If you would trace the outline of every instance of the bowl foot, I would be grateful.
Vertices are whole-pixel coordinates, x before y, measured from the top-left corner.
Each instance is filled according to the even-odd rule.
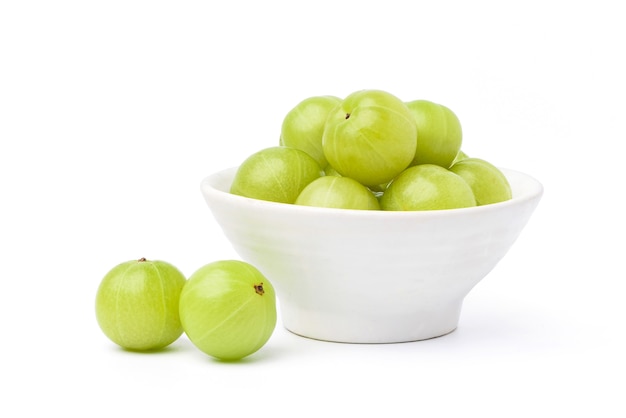
[[[408,313],[383,316],[379,315],[375,317],[344,312],[340,314],[327,314],[290,308],[282,304],[281,309],[283,325],[288,331],[299,336],[322,341],[342,343],[369,344],[384,344],[420,341],[444,336],[452,332],[457,328],[460,316],[461,304],[457,303],[435,309],[415,311]]]

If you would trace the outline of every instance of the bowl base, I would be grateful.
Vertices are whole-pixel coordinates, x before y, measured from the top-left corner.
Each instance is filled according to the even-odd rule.
[[[334,315],[308,311],[287,306],[283,303],[281,309],[283,325],[287,330],[296,335],[316,340],[329,342],[361,344],[385,344],[411,342],[431,339],[447,335],[454,331],[458,326],[462,303],[453,303],[426,310],[422,309],[418,311],[399,313],[392,315],[369,317],[363,314],[349,313],[345,312]]]
[[[423,341],[439,338],[450,334],[456,331],[457,327],[443,334],[429,337],[412,340],[390,341],[353,341],[333,340],[316,338],[301,334],[290,329],[286,327],[284,328],[291,333],[300,337],[309,339],[317,341],[333,343],[342,344],[369,344],[373,345],[378,344],[400,344]]]

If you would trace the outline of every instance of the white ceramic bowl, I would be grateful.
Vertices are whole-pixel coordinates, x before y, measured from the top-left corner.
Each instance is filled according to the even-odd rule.
[[[457,327],[464,298],[473,287],[492,270],[513,244],[531,216],[543,193],[542,185],[530,176],[517,171],[502,169],[512,186],[513,198],[506,202],[471,208],[434,211],[404,212],[364,211],[308,207],[262,201],[233,195],[228,192],[236,167],[212,174],[201,182],[201,191],[217,222],[241,258],[260,269],[276,288],[283,325],[294,334],[321,340],[356,343],[386,343],[422,340],[447,334]]]

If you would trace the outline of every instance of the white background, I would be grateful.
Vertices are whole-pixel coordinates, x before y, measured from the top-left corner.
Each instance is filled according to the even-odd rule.
[[[625,331],[624,284],[624,124],[625,106],[624,15],[619,1],[410,1],[220,2],[194,1],[22,1],[0,2],[0,226],[1,416],[207,416],[230,416],[256,412],[272,416],[535,416],[624,416]],[[545,195],[522,235],[501,263],[466,298],[458,330],[447,336],[427,341],[388,345],[350,345],[313,341],[290,334],[279,324],[266,347],[238,364],[219,363],[198,351],[184,336],[163,353],[139,354],[122,351],[105,338],[94,319],[94,297],[101,278],[117,263],[142,257],[169,261],[188,275],[207,262],[237,257],[210,214],[198,190],[201,179],[214,171],[239,164],[248,154],[277,143],[282,116],[307,96],[326,94],[342,96],[364,88],[384,89],[406,100],[421,98],[446,104],[462,119],[466,153],[533,175],[545,185]]]

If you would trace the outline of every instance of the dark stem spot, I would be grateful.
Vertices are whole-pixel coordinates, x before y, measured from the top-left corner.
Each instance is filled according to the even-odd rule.
[[[148,260],[144,257],[143,257],[139,259],[138,262],[145,262]]]
[[[346,113],[345,120],[346,118],[346,120],[350,118],[350,113]]]
[[[258,284],[254,285],[255,292],[260,295],[263,295],[264,293],[263,283]]]

